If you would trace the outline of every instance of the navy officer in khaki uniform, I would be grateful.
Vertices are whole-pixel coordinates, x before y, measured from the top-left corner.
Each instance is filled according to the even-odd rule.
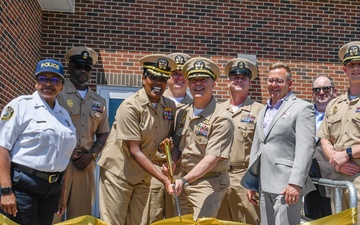
[[[343,69],[349,83],[349,88],[346,92],[329,102],[326,108],[325,116],[316,135],[320,138],[322,149],[325,155],[336,172],[329,175],[331,179],[351,181],[356,187],[358,199],[360,196],[360,146],[360,62],[360,41],[354,41],[344,45],[338,50],[338,55],[343,64]],[[347,190],[343,199],[343,209],[349,208],[348,195],[349,194]],[[357,215],[357,221],[360,221],[360,212]],[[357,202],[357,211],[360,206],[360,201]],[[334,192],[332,194],[332,203],[334,200]]]
[[[220,73],[220,69],[214,62],[207,58],[197,57],[189,60],[185,64],[182,71],[189,81],[189,88],[193,98],[193,103],[182,108],[177,112],[175,136],[173,136],[174,146],[172,153],[174,163],[181,159],[182,178],[175,180],[176,194],[180,194],[179,198],[181,211],[181,214],[186,214],[193,213],[193,219],[204,217],[216,217],[219,208],[222,200],[229,186],[229,177],[228,173],[230,148],[233,138],[234,127],[230,113],[223,107],[216,103],[212,93],[215,83]]]
[[[58,97],[59,102],[69,113],[77,131],[77,145],[73,152],[66,174],[67,183],[66,192],[67,207],[66,220],[85,215],[91,215],[93,202],[95,197],[95,178],[94,173],[96,164],[95,161],[100,153],[104,145],[109,132],[108,116],[106,110],[106,103],[105,99],[95,92],[87,85],[90,79],[93,65],[97,63],[98,55],[93,49],[85,47],[73,47],[65,53],[65,59],[68,64],[68,70],[70,77],[66,82],[63,90]],[[56,216],[54,222],[58,222],[60,217]]]
[[[145,225],[150,224],[161,219],[174,217],[176,211],[174,203],[172,196],[167,193],[164,186],[160,181],[153,177],[151,180],[150,191],[148,201],[143,215],[143,219],[142,224]],[[172,71],[169,78],[167,82],[168,87],[164,92],[163,96],[168,98],[175,102],[177,110],[184,105],[192,103],[192,99],[186,92],[188,85],[188,81],[183,75],[181,71],[185,63],[191,58],[188,54],[182,53],[173,53],[168,56],[173,58],[177,65],[176,70]],[[160,171],[162,166],[167,163],[165,153],[161,151],[157,151],[155,158],[153,162],[156,168]],[[177,167],[176,171],[174,171],[174,178],[179,177],[180,175],[180,167]]]
[[[145,56],[139,60],[144,69],[142,78],[143,88],[123,101],[117,110],[114,123],[102,154],[98,162],[100,169],[100,216],[102,220],[112,225],[137,225],[141,223],[142,217],[149,192],[149,188],[151,176],[155,177],[164,185],[168,192],[172,192],[172,188],[170,180],[157,169],[152,162],[161,142],[172,134],[174,127],[175,103],[169,99],[162,96],[171,72],[176,69],[176,64],[173,59],[165,55],[159,54]]]
[[[224,220],[240,222],[256,225],[260,225],[260,209],[258,204],[252,204],[247,197],[247,190],[240,185],[240,181],[248,167],[252,142],[254,135],[257,116],[260,110],[265,106],[249,98],[248,94],[251,84],[251,80],[255,79],[257,75],[257,66],[248,59],[240,58],[236,58],[229,61],[225,66],[225,73],[229,78],[230,99],[221,104],[231,113],[235,126],[234,139],[231,147],[229,177],[230,175],[230,185],[224,198],[217,217]]]

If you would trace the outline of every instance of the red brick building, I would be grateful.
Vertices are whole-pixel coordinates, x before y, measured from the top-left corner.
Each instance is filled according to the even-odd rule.
[[[40,0],[2,0],[0,4],[0,110],[8,102],[19,95],[30,94],[35,90],[33,77],[36,62],[43,58],[53,58],[64,62],[63,55],[70,47],[85,45],[99,52],[99,62],[95,67],[91,83],[93,88],[100,84],[137,87],[141,86],[141,69],[138,59],[145,55],[155,53],[169,53],[181,51],[192,56],[202,56],[211,58],[223,69],[226,62],[240,54],[248,54],[256,57],[260,75],[251,86],[251,97],[264,104],[268,96],[264,81],[269,63],[282,60],[293,69],[293,91],[298,97],[311,100],[311,79],[318,74],[327,74],[333,77],[340,92],[347,90],[347,79],[343,73],[341,64],[337,56],[337,51],[344,43],[357,40],[360,35],[360,1],[323,1],[257,0],[247,1],[241,0],[225,1],[206,0],[202,1],[190,0],[156,0],[152,1],[138,0],[75,0]],[[220,102],[229,97],[226,77],[222,75],[215,89],[215,95]],[[50,12],[53,2],[70,5],[75,3],[74,12],[63,10]],[[50,9],[44,6],[44,2],[50,5]]]

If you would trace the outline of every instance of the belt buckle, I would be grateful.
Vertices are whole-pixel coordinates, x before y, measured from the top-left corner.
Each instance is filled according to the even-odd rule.
[[[49,175],[48,180],[48,181],[50,184],[53,183],[57,182],[58,178],[58,175],[56,174],[51,174],[53,175]]]

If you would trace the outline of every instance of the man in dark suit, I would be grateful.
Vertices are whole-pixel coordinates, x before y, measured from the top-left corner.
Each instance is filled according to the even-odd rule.
[[[260,205],[261,221],[263,225],[295,225],[300,223],[300,213],[302,205],[302,196],[315,189],[314,185],[308,175],[315,148],[315,117],[313,105],[296,97],[291,90],[292,84],[290,68],[285,63],[278,62],[270,65],[268,76],[266,80],[268,87],[268,91],[271,97],[267,102],[267,106],[262,109],[259,114],[250,156],[250,169],[246,172],[254,171],[251,167],[258,166],[259,170],[260,186]],[[248,190],[248,195],[249,201],[254,202],[255,196],[255,191]]]
[[[334,82],[332,78],[326,75],[320,75],[315,77],[312,83],[313,99],[315,111],[316,121],[316,131],[319,127],[324,117],[325,111],[327,105],[332,99],[336,97],[337,90],[335,86]],[[305,196],[304,205],[304,211],[306,216],[312,219],[316,219],[331,215],[331,203],[330,199],[331,193],[331,189],[317,184],[317,190],[311,192]],[[318,137],[315,137],[316,145],[315,154],[310,171],[309,173],[310,177],[321,178],[330,178],[330,175],[334,172],[334,168],[329,164],[329,160],[325,156],[322,150],[320,140]]]

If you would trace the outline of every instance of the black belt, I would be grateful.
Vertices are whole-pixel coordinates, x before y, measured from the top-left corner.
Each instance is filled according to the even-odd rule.
[[[229,172],[234,172],[242,170],[247,170],[248,168],[249,163],[247,162],[243,162],[245,163],[239,163],[234,165],[230,165]]]
[[[16,170],[20,170],[21,171],[30,174],[47,181],[50,183],[56,183],[59,179],[60,181],[62,177],[64,173],[65,172],[44,172],[33,169],[16,163],[12,163],[12,168]]]

